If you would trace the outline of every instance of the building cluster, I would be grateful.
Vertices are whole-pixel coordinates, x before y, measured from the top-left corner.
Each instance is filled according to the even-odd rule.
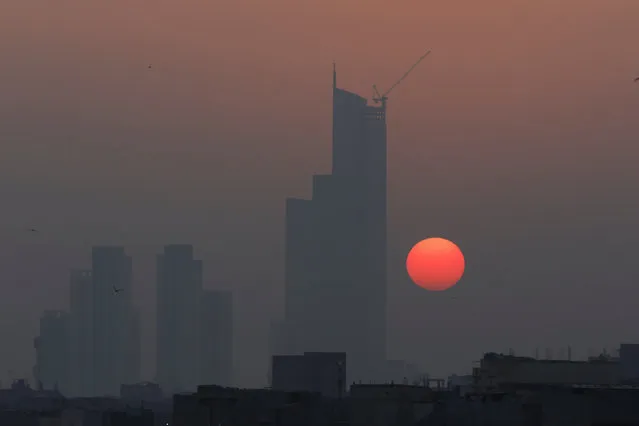
[[[345,353],[308,352],[298,356],[273,356],[272,361],[272,384],[271,388],[243,389],[214,385],[200,385],[193,391],[164,396],[158,384],[146,383],[121,386],[119,398],[65,398],[59,391],[31,389],[24,381],[15,382],[11,389],[0,390],[0,423],[15,426],[112,426],[116,425],[147,426],[254,426],[261,425],[284,426],[335,426],[430,426],[490,424],[496,426],[527,426],[564,425],[578,426],[639,424],[639,412],[636,408],[639,386],[634,385],[639,377],[639,345],[624,344],[618,358],[602,356],[584,361],[538,359],[493,353],[486,353],[469,375],[450,377],[447,381],[428,379],[419,384],[397,383],[346,383],[345,368],[349,359]]]
[[[70,305],[68,311],[45,311],[40,320],[40,335],[35,338],[36,362],[33,374],[40,389],[56,389],[66,396],[94,396],[117,395],[122,384],[136,384],[140,379],[140,317],[132,302],[132,260],[122,247],[94,247],[92,251],[92,268],[88,270],[73,270],[70,275]],[[227,292],[204,290],[202,282],[202,261],[194,259],[193,247],[189,245],[168,245],[157,258],[157,358],[156,381],[168,394],[194,390],[200,383],[215,383],[230,387],[232,378],[233,336],[233,322],[232,295]]]

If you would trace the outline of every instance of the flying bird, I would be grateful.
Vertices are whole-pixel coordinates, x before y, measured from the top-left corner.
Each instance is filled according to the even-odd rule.
[[[113,290],[114,294],[118,294],[120,292],[124,290],[121,288],[119,289],[114,286],[113,285]]]
[[[27,231],[30,232],[35,233],[39,233],[39,231],[37,229],[33,228],[28,228]]]
[[[639,81],[639,77],[638,77],[634,79],[634,83],[635,82]]]

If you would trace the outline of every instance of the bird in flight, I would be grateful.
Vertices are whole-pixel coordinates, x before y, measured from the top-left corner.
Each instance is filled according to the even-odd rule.
[[[35,233],[39,233],[39,231],[37,229],[33,228],[28,228],[27,231],[30,232]]]
[[[114,286],[113,287],[113,292],[114,294],[118,294],[120,292],[124,290],[121,288],[119,289]]]
[[[639,77],[637,77],[634,79],[634,83],[635,82],[639,81]]]

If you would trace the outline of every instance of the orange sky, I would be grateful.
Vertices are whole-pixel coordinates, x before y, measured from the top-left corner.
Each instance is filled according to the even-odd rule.
[[[0,5],[0,185],[5,197],[3,234],[8,248],[17,239],[5,228],[43,222],[54,231],[56,244],[77,245],[88,241],[136,243],[194,242],[209,261],[210,278],[234,282],[243,304],[238,340],[264,345],[264,330],[253,331],[258,316],[261,324],[281,307],[283,198],[309,195],[311,174],[329,171],[331,62],[337,61],[339,86],[370,97],[372,83],[387,89],[428,48],[433,53],[391,94],[389,104],[389,169],[390,301],[391,328],[398,356],[406,356],[425,309],[440,309],[413,294],[403,271],[403,257],[415,241],[432,234],[447,236],[460,244],[469,264],[464,280],[481,281],[474,261],[482,254],[493,264],[521,264],[535,289],[533,269],[546,262],[529,263],[510,244],[520,238],[559,238],[559,231],[579,233],[613,221],[635,226],[639,208],[629,195],[636,193],[639,87],[631,82],[639,73],[639,3],[635,0],[448,0],[444,1],[316,0],[172,0],[59,1],[9,0]],[[17,301],[32,306],[25,316],[33,329],[38,313],[55,295],[49,294],[33,306],[33,294],[16,292]],[[509,253],[513,260],[493,259],[481,249],[486,242]],[[240,254],[254,260],[254,272],[232,262]],[[262,365],[244,370],[247,383],[260,376]],[[252,293],[274,295],[264,307]],[[623,292],[606,300],[612,306],[623,302]],[[250,343],[240,343],[239,351],[249,352]],[[262,287],[251,283],[256,279],[271,283]],[[462,310],[471,312],[475,305],[464,305]],[[68,222],[79,230],[68,233]],[[534,323],[532,314],[521,323]]]

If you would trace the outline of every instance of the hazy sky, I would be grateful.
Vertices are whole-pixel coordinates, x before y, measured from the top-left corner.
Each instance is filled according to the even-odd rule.
[[[154,371],[154,260],[163,243],[193,243],[204,262],[207,287],[233,290],[236,295],[236,377],[241,385],[262,385],[266,379],[268,320],[282,313],[284,198],[310,195],[311,174],[330,171],[331,101],[331,62],[337,61],[339,86],[370,97],[372,83],[385,90],[428,48],[433,52],[390,96],[388,118],[389,164],[389,356],[416,362],[435,375],[467,371],[484,350],[515,351],[524,354],[570,345],[577,356],[625,341],[637,341],[639,263],[633,262],[639,240],[638,182],[639,86],[632,81],[639,73],[639,3],[635,0],[448,0],[444,1],[318,0],[89,0],[4,0],[0,5],[0,322],[0,378],[31,373],[34,357],[33,341],[42,309],[68,307],[68,268],[89,266],[91,244],[124,244],[134,259],[136,301],[144,313],[144,378],[151,379]],[[465,279],[447,294],[428,293],[409,283],[402,264],[412,243],[434,234],[456,241],[468,257]],[[40,236],[23,232],[24,227],[41,228]]]

